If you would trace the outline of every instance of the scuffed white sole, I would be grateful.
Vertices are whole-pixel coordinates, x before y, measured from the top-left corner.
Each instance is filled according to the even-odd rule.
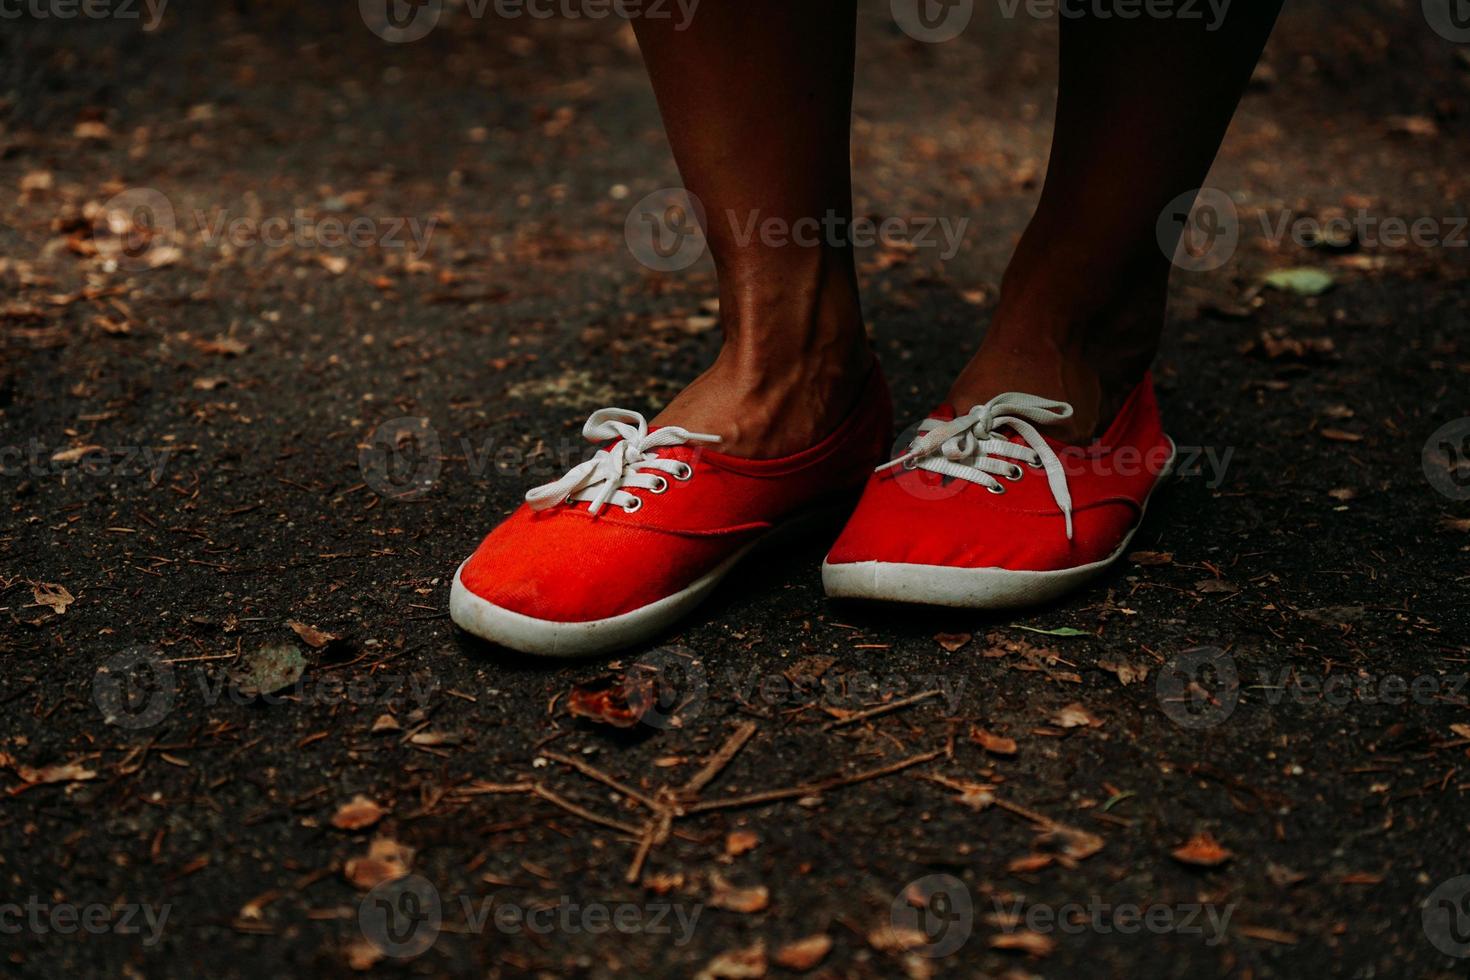
[[[684,589],[616,617],[580,622],[562,622],[538,619],[500,607],[470,591],[460,580],[465,560],[455,572],[450,596],[450,615],[454,623],[470,634],[523,653],[560,658],[590,657],[636,646],[659,635],[696,608],[735,567],[753,551],[769,547],[842,517],[827,505],[783,522],[751,542]]]
[[[1146,513],[1148,502],[1172,472],[1178,451],[1170,439],[1171,454],[1142,505],[1138,519],[1112,554],[1102,560],[1072,568],[1048,571],[1014,570],[994,567],[974,568],[874,561],[833,564],[824,561],[822,568],[823,583],[827,596],[977,609],[1013,609],[1048,602],[1076,589],[1108,568],[1125,554]]]

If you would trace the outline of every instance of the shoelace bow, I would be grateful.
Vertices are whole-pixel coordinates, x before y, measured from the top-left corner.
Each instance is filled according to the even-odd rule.
[[[583,436],[594,444],[617,439],[613,446],[598,451],[593,457],[574,467],[558,480],[533,488],[524,497],[534,510],[544,510],[565,502],[590,501],[589,512],[596,515],[607,502],[631,512],[641,506],[641,501],[623,488],[660,490],[667,486],[666,474],[682,480],[688,478],[692,470],[688,463],[660,458],[655,450],[696,442],[719,443],[720,436],[690,432],[678,426],[662,426],[650,435],[646,419],[638,412],[616,408],[604,408],[593,413],[583,427]]]
[[[1021,393],[1003,393],[949,422],[927,419],[919,426],[918,435],[903,455],[877,468],[878,472],[898,464],[910,469],[921,469],[982,485],[995,494],[1006,492],[995,476],[1003,476],[1013,481],[1024,474],[1014,460],[1019,460],[1031,466],[1044,468],[1052,495],[1065,518],[1067,539],[1073,536],[1072,503],[1065,473],[1057,455],[1032,423],[1044,425],[1066,420],[1074,413],[1071,405]],[[998,431],[1005,426],[1020,436],[1026,445],[1015,444]]]

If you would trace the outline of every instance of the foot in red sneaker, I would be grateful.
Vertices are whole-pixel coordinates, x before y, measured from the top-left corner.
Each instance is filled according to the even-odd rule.
[[[451,619],[467,632],[523,652],[557,656],[592,655],[638,644],[657,635],[696,606],[744,555],[776,533],[824,516],[842,519],[875,463],[885,458],[891,439],[891,406],[885,381],[875,364],[858,403],[834,432],[803,452],[776,458],[746,459],[705,449],[720,438],[669,425],[650,429],[641,414],[618,408],[594,412],[582,431],[593,443],[616,440],[558,480],[526,493],[527,503],[494,530],[455,574],[450,601]]]
[[[823,564],[823,580],[828,595],[975,608],[1010,608],[1052,600],[1101,572],[1126,551],[1151,494],[1172,468],[1176,447],[1162,429],[1151,377],[1145,375],[1105,433],[1087,446],[1074,446],[1049,437],[1037,428],[1065,421],[1073,412],[1068,404],[1013,392],[1000,395],[957,418],[947,405],[923,422],[907,451],[872,475],[857,509]]]

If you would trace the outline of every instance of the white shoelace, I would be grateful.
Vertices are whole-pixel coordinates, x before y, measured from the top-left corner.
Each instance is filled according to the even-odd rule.
[[[642,499],[627,492],[624,488],[648,489],[661,494],[669,485],[664,473],[679,480],[688,480],[693,468],[685,462],[660,458],[655,450],[696,442],[719,443],[720,436],[690,432],[678,426],[663,426],[650,435],[646,419],[638,412],[616,408],[605,408],[594,412],[583,426],[583,436],[594,444],[616,439],[620,441],[573,468],[558,480],[533,488],[524,497],[534,510],[544,510],[565,502],[591,502],[590,513],[597,514],[605,504],[610,503],[632,513],[641,507]]]
[[[918,435],[903,455],[877,468],[878,472],[898,464],[910,469],[921,469],[985,486],[992,493],[1003,494],[1006,488],[995,478],[1000,475],[1013,482],[1025,475],[1015,459],[1035,468],[1044,468],[1052,495],[1065,518],[1067,539],[1073,536],[1072,507],[1066,476],[1059,458],[1032,423],[1048,424],[1066,420],[1074,413],[1070,404],[1021,393],[1003,393],[949,422],[928,418],[919,426]],[[1015,444],[998,431],[1005,426],[1021,436],[1026,445]]]

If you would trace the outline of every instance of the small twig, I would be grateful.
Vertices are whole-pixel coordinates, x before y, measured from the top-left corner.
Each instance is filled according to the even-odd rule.
[[[827,731],[913,705],[942,693],[940,689],[933,689],[898,700],[893,702],[857,712],[844,718],[832,721],[822,726],[822,730]]]
[[[542,756],[569,766],[581,773],[608,786],[618,792],[642,804],[656,813],[662,813],[666,807],[650,797],[583,761],[574,757],[543,751]]]
[[[882,777],[937,758],[946,752],[942,748],[887,765],[850,776],[837,776],[814,783],[720,800],[714,800],[695,803],[686,807],[686,812],[690,814],[756,805],[788,799],[820,794],[827,791]]]
[[[754,722],[745,722],[740,724],[721,747],[709,760],[685,785],[680,791],[680,795],[690,797],[697,795],[717,777],[756,732],[758,727]]]
[[[625,881],[631,884],[639,880],[645,862],[654,845],[665,840],[673,817],[666,809],[655,818],[650,818],[644,827],[642,839],[632,862],[625,876]]]
[[[450,790],[450,796],[473,796],[499,794],[530,793],[534,792],[534,784],[529,782],[501,783],[496,783],[484,781],[474,781]]]
[[[556,806],[585,820],[617,830],[635,839],[641,836],[641,829],[600,815],[579,805],[567,800],[540,784],[533,784],[531,792]]]

